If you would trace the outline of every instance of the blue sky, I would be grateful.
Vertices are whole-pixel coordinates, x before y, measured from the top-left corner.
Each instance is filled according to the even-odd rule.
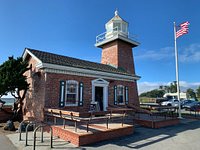
[[[200,73],[200,18],[200,0],[169,0],[165,1],[159,0],[87,0],[34,0],[30,1],[24,0],[1,0],[0,5],[0,64],[7,60],[8,56],[14,55],[16,57],[21,56],[25,47],[42,50],[50,52],[96,62],[100,62],[101,56],[101,49],[94,47],[96,35],[105,32],[105,23],[113,17],[115,9],[117,8],[121,17],[129,23],[129,32],[137,36],[137,38],[141,45],[133,49],[136,72],[141,78],[138,83],[140,93],[144,91],[156,88],[160,85],[164,85],[176,80],[175,75],[174,41],[173,24],[174,21],[179,24],[185,21],[190,21],[189,33],[177,39],[179,55],[180,82],[183,90],[189,87],[195,88],[200,85],[199,75]]]

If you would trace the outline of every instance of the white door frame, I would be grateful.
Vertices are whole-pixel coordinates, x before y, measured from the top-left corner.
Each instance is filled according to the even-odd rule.
[[[92,80],[92,102],[95,102],[95,87],[103,87],[103,111],[106,111],[108,106],[108,88],[109,82],[108,82],[105,80],[100,78],[98,79]]]

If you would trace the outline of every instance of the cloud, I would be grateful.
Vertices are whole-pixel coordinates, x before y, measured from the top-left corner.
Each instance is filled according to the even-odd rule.
[[[171,82],[138,82],[138,90],[139,94],[143,93],[144,92],[150,91],[152,90],[160,88],[158,87],[162,85],[167,85],[169,86]],[[200,86],[200,82],[192,82],[181,81],[179,82],[181,90],[181,91],[185,91],[189,88],[195,89],[199,87]]]
[[[191,63],[195,63],[200,62],[200,44],[199,44],[195,43],[197,44],[192,44],[185,48],[179,50],[180,54],[179,58],[180,62],[189,63],[187,62]]]
[[[162,48],[154,50],[148,50],[144,49],[139,51],[135,53],[135,59],[142,60],[148,60],[157,61],[161,60],[174,59],[174,47],[166,47]],[[183,48],[178,48],[179,54],[179,61],[182,63],[195,63],[200,62],[200,44],[196,43],[192,44],[187,47]]]
[[[146,60],[152,60],[156,61],[165,59],[172,58],[174,55],[174,48],[172,47],[166,47],[162,48],[158,50],[140,50],[137,55],[137,52],[135,55],[135,59]]]

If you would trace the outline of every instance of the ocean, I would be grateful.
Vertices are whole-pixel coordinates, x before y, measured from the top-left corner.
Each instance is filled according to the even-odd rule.
[[[1,98],[1,100],[7,102],[3,105],[13,105],[15,101],[15,98]]]

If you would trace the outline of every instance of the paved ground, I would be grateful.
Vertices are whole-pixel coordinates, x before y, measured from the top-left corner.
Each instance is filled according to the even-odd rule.
[[[181,121],[181,124],[174,126],[158,129],[151,129],[145,128],[138,126],[136,126],[134,134],[129,136],[116,139],[107,141],[101,142],[87,146],[81,147],[77,147],[67,142],[57,139],[59,138],[54,138],[53,149],[57,149],[90,150],[96,149],[97,150],[121,150],[137,149],[142,150],[180,150],[200,150],[200,121],[185,119]],[[15,146],[19,150],[33,150],[33,142],[31,138],[29,139],[28,143],[30,146],[25,147],[24,134],[22,137],[23,141],[19,142],[18,139],[18,134],[0,135],[0,146],[1,144],[0,150],[16,150]],[[39,138],[37,144],[36,150],[45,150],[50,149],[50,145],[49,136],[45,134],[44,139],[44,143],[40,143]]]

